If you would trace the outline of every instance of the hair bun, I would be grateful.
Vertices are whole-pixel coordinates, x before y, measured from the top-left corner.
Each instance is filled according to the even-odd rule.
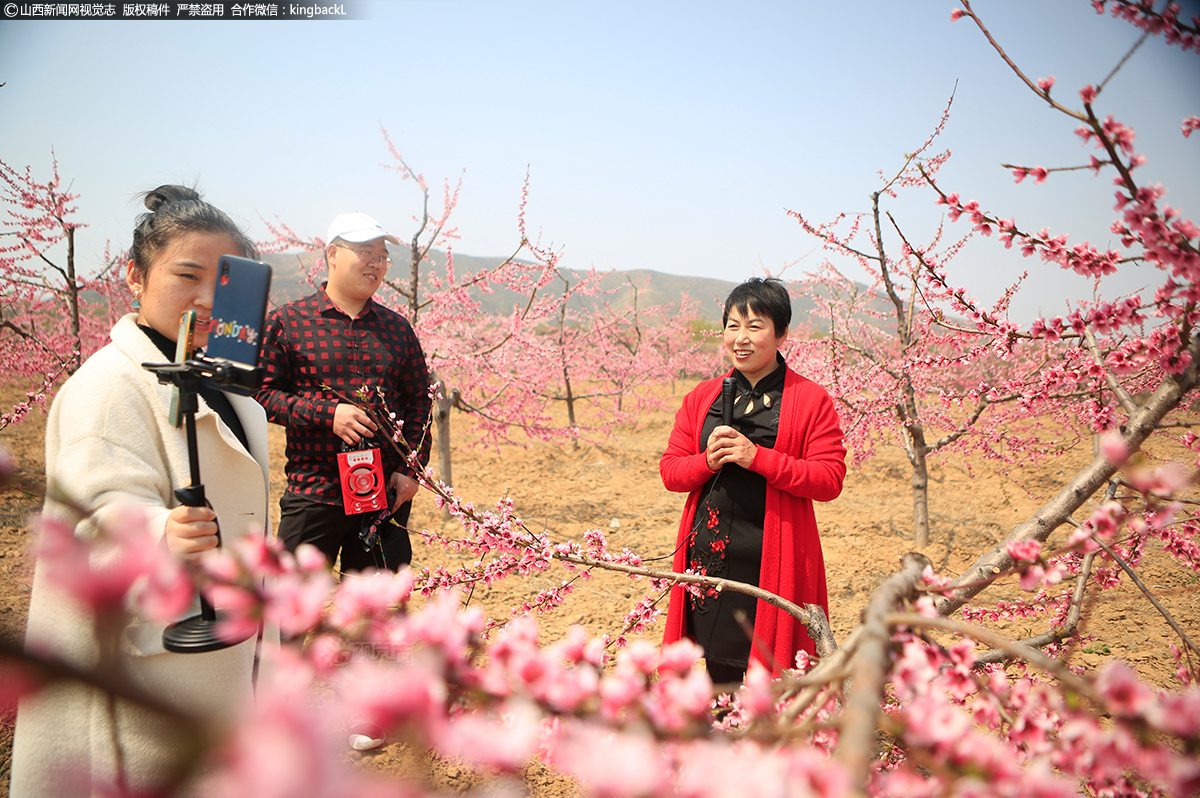
[[[176,185],[162,185],[150,191],[145,195],[144,204],[151,212],[156,212],[163,206],[170,203],[184,201],[196,201],[201,199],[200,194],[192,188]]]

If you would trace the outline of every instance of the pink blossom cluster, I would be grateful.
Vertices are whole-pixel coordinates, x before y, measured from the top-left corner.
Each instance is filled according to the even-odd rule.
[[[1153,3],[1146,0],[1092,0],[1092,4],[1098,14],[1104,13],[1107,3],[1111,3],[1111,16],[1128,22],[1152,35],[1163,34],[1167,44],[1180,46],[1184,51],[1193,50],[1200,52],[1200,15],[1191,17],[1190,24],[1180,21],[1179,16],[1182,8],[1177,2],[1168,2],[1161,12],[1154,11]]]
[[[1178,524],[1152,529],[1162,542],[1165,551],[1194,573],[1200,574],[1200,538],[1200,523],[1193,519],[1182,519]]]
[[[376,642],[386,626],[386,639],[402,645],[408,656],[320,660],[321,646],[310,645],[303,660],[284,650],[285,700],[260,700],[239,729],[279,745],[281,761],[291,763],[316,784],[331,784],[343,769],[329,765],[331,735],[323,731],[362,721],[376,724],[392,735],[499,772],[515,772],[536,755],[563,772],[576,776],[592,795],[670,795],[684,783],[691,795],[719,795],[719,786],[697,778],[696,771],[727,745],[688,740],[702,734],[710,722],[712,686],[703,670],[695,667],[700,650],[690,641],[662,649],[640,640],[619,656],[611,670],[603,671],[604,645],[576,626],[560,642],[539,646],[536,621],[526,615],[509,623],[484,651],[480,634],[484,623],[479,613],[463,613],[452,593],[439,593],[420,608],[409,607],[387,619],[370,610]],[[211,783],[227,790],[258,784],[268,795],[287,794],[266,786],[275,763],[259,763],[257,769],[242,752],[250,748],[250,738],[235,737],[221,757],[227,768]],[[336,689],[337,702],[315,701],[304,681],[320,680]],[[805,772],[817,783],[836,785],[838,780],[816,774],[818,758],[801,757]],[[787,777],[775,767],[763,777],[764,783]],[[751,744],[746,755],[775,758]],[[787,762],[797,755],[791,751],[778,754]],[[361,776],[351,777],[349,783],[361,787]],[[296,784],[294,773],[280,783]]]
[[[1185,512],[1186,505],[1177,497],[1196,484],[1195,463],[1190,470],[1177,461],[1169,461],[1152,468],[1139,464],[1127,470],[1126,479],[1128,486],[1143,495],[1146,507],[1136,513],[1117,501],[1106,502],[1096,509],[1089,521],[1070,538],[1069,545],[1080,545],[1085,552],[1098,549],[1091,537],[1095,535],[1121,549],[1121,544],[1116,542],[1119,529],[1126,533],[1125,558],[1136,563],[1141,549],[1154,537],[1160,541],[1164,550],[1183,566],[1194,572],[1200,572],[1200,546],[1197,542],[1200,526],[1194,518]],[[1114,570],[1113,578],[1120,574]]]
[[[41,375],[41,384],[27,391],[25,400],[18,403],[13,407],[11,412],[0,413],[0,430],[9,425],[21,423],[35,407],[41,407],[45,410],[47,398],[54,385],[62,378],[69,368],[79,357],[79,353],[75,350],[58,368]]]
[[[144,507],[134,504],[122,504],[108,509],[90,537],[76,534],[75,522],[60,512],[47,512],[40,523],[35,552],[43,572],[50,583],[83,606],[101,615],[118,615],[130,613],[161,622],[173,621],[181,617],[192,603],[194,592],[190,578],[182,564],[170,554],[150,528]]]
[[[658,594],[652,593],[644,596],[628,611],[623,619],[622,633],[613,641],[620,649],[628,646],[628,639],[625,635],[638,635],[647,632],[661,614],[662,610],[658,606],[669,586],[665,584],[654,584]]]
[[[1050,610],[1058,610],[1064,608],[1067,602],[1065,598],[1048,599],[1044,593],[1039,592],[1033,599],[1025,601],[998,600],[991,606],[966,605],[961,611],[964,620],[977,623],[994,622],[1009,622],[1033,619],[1047,615]]]
[[[1111,228],[1114,233],[1121,236],[1123,246],[1130,247],[1140,245],[1147,261],[1168,272],[1170,277],[1154,298],[1161,304],[1168,302],[1187,302],[1193,295],[1200,264],[1200,257],[1194,240],[1200,237],[1200,229],[1189,219],[1183,218],[1178,210],[1165,205],[1160,210],[1158,202],[1166,191],[1160,184],[1133,190],[1117,190],[1115,209],[1123,211],[1123,219],[1115,222]]]
[[[398,785],[347,766],[342,750],[347,730],[364,723],[385,729],[389,736],[498,772],[515,774],[534,756],[579,780],[586,795],[722,796],[737,788],[837,798],[850,794],[855,776],[840,767],[838,680],[804,658],[796,672],[776,681],[756,663],[735,695],[716,701],[697,646],[688,640],[661,648],[638,639],[610,660],[604,638],[592,638],[578,625],[557,642],[541,643],[533,616],[517,617],[486,639],[487,619],[476,609],[464,610],[457,591],[435,591],[421,597],[412,571],[351,574],[334,583],[316,551],[302,548],[294,557],[261,540],[249,539],[204,561],[198,577],[235,623],[261,619],[309,640],[303,649],[291,643],[263,665],[259,697],[207,755],[210,769],[195,788],[201,794],[289,795],[314,790],[324,795],[428,794],[419,784]],[[1044,795],[1068,795],[1080,787],[1102,793],[1135,776],[1133,794],[1187,794],[1198,782],[1198,764],[1179,750],[1200,740],[1199,688],[1173,692],[1151,689],[1114,664],[1089,683],[1097,711],[1067,701],[1054,683],[1019,665],[1011,672],[977,663],[974,645],[964,637],[941,647],[923,636],[899,628],[886,678],[893,684],[883,727],[895,741],[875,772],[863,776],[867,795]],[[157,606],[147,589],[163,551],[146,532],[143,514],[123,510],[109,515],[102,535],[84,539],[49,519],[41,560],[50,575],[69,574],[80,602],[102,613]],[[807,708],[792,706],[798,679],[832,679],[826,692]],[[1029,542],[1008,547],[1014,559],[1040,563],[1041,547]],[[38,688],[26,671],[5,671],[22,692]],[[1181,483],[1147,476],[1147,490],[1176,490]],[[1122,506],[1116,501],[1093,516],[1096,530]],[[1148,519],[1143,532],[1171,523],[1166,513]],[[501,501],[489,535],[512,513]],[[186,571],[176,566],[166,584],[187,584]],[[593,556],[605,553],[601,534],[587,540]],[[943,590],[947,581],[927,568],[926,583]],[[1140,732],[1145,727],[1164,737],[1160,743]],[[714,706],[729,714],[714,722]]]
[[[449,551],[470,553],[479,557],[475,562],[452,571],[443,566],[422,569],[417,576],[418,588],[425,596],[441,589],[479,584],[488,585],[512,573],[526,575],[545,570],[554,557],[554,549],[547,535],[529,531],[513,512],[513,502],[507,498],[498,501],[495,511],[478,512],[471,503],[462,501],[443,485],[438,484],[435,501],[463,524],[465,536],[447,540],[426,530],[422,533],[427,543],[439,543]],[[490,562],[484,562],[484,555],[493,555]]]
[[[1101,252],[1085,241],[1072,247],[1067,246],[1068,235],[1052,236],[1049,230],[1045,228],[1035,235],[1018,230],[1011,219],[1002,220],[989,216],[981,210],[979,203],[974,200],[963,202],[957,193],[940,194],[935,203],[948,206],[948,217],[954,222],[966,214],[975,225],[975,230],[990,235],[993,225],[1001,229],[1001,238],[1008,247],[1017,237],[1022,240],[1021,254],[1028,257],[1038,253],[1043,261],[1060,265],[1084,276],[1099,278],[1116,272],[1121,261],[1121,254],[1113,250]]]
[[[1047,169],[1043,167],[1038,166],[1032,168],[1018,167],[1013,169],[1013,173],[1016,183],[1020,183],[1028,176],[1033,176],[1035,184],[1044,183],[1049,173]],[[952,221],[957,221],[958,215],[952,209],[950,216]],[[984,224],[985,234],[990,234],[990,229]]]
[[[1012,541],[1007,546],[1008,553],[1018,563],[1019,581],[1022,589],[1028,591],[1041,587],[1048,587],[1059,583],[1066,574],[1067,566],[1061,562],[1046,567],[1041,561],[1041,544],[1038,540],[1027,539],[1019,541]]]
[[[615,566],[628,569],[632,578],[640,578],[637,570],[642,564],[641,557],[626,547],[619,552],[609,551],[607,539],[600,529],[585,531],[583,546],[575,541],[552,542],[547,533],[530,531],[515,513],[512,500],[506,498],[497,503],[495,511],[478,512],[471,503],[462,501],[451,488],[435,480],[429,472],[423,474],[423,484],[434,492],[436,502],[463,525],[464,535],[458,538],[449,538],[426,531],[421,534],[427,543],[438,544],[449,552],[473,554],[477,559],[452,570],[443,566],[421,568],[415,588],[425,595],[447,588],[469,589],[476,584],[491,585],[504,578],[545,572],[556,561],[571,576],[556,585],[536,592],[514,605],[511,613],[516,616],[542,613],[561,605],[573,591],[574,580],[591,578],[591,569],[598,566]],[[641,634],[659,615],[657,603],[668,586],[653,579],[658,596],[645,596],[627,614],[623,630],[613,642],[620,648],[628,644],[627,634]]]
[[[475,517],[472,512],[462,513],[463,505],[456,505],[450,512],[464,520],[468,537],[452,540],[444,539],[427,532],[423,533],[427,542],[438,542],[449,551],[477,554],[476,561],[451,570],[443,566],[421,568],[417,576],[418,588],[423,595],[430,595],[439,590],[450,588],[468,589],[475,584],[489,586],[509,576],[525,576],[545,571],[555,559],[554,549],[543,534],[520,540],[512,536],[511,521],[498,521],[502,517],[488,512]],[[513,607],[512,614],[517,616],[534,612],[541,613],[560,605],[573,590],[573,580],[564,580],[557,585],[537,592]],[[488,526],[494,523],[500,523],[495,527]]]
[[[1196,739],[1200,731],[1200,718],[1194,715],[1183,721],[1166,715],[1196,707],[1200,692],[1194,689],[1173,693],[1148,688],[1119,660],[1108,665],[1093,679],[1091,697],[1098,705],[1091,712],[1068,700],[1053,682],[1022,666],[1009,673],[997,665],[975,666],[975,646],[968,640],[943,648],[915,636],[899,637],[903,644],[893,668],[893,701],[887,718],[904,743],[903,754],[895,750],[878,782],[885,794],[1010,796],[1015,795],[1076,795],[1081,786],[1088,794],[1187,795],[1200,786],[1200,763],[1176,747],[1153,744],[1144,733],[1146,726],[1180,740]],[[1105,722],[1104,715],[1110,713],[1117,723]]]
[[[1098,149],[1105,149],[1109,146],[1118,147],[1131,159],[1129,164],[1130,168],[1141,165],[1142,161],[1134,154],[1133,143],[1136,135],[1133,129],[1115,120],[1111,113],[1098,127],[1094,120],[1075,129],[1075,134],[1081,139],[1081,143],[1086,144],[1095,138],[1094,146]],[[1088,104],[1094,101],[1096,94],[1094,87],[1088,86],[1081,89],[1081,98]],[[1091,168],[1097,168],[1094,161]]]
[[[284,551],[281,540],[250,534],[233,547],[211,550],[201,561],[200,582],[214,606],[222,610],[221,630],[231,639],[244,639],[257,631],[260,621],[277,626],[285,638],[300,636],[316,627],[322,618],[329,594],[334,584],[327,560],[314,546],[302,545],[294,554]]]

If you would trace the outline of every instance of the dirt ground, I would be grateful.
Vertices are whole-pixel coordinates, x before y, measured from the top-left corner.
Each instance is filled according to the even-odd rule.
[[[639,425],[622,428],[604,442],[576,447],[541,443],[490,450],[458,446],[453,455],[457,491],[481,509],[509,495],[528,526],[547,529],[555,539],[581,539],[586,529],[604,529],[611,546],[626,547],[667,568],[684,497],[664,490],[656,468],[685,385],[662,388],[666,409],[644,413]],[[888,449],[859,469],[852,468],[840,499],[817,507],[829,584],[832,629],[839,641],[855,626],[871,592],[897,567],[901,554],[913,549],[908,465],[899,450]],[[958,574],[1058,490],[1091,454],[1090,441],[1059,457],[1022,471],[1018,481],[998,477],[986,464],[934,460],[931,482],[931,542],[924,552],[944,575]],[[44,413],[35,411],[23,424],[0,431],[0,443],[15,457],[21,488],[0,494],[0,635],[9,640],[22,636],[32,573],[27,515],[39,506],[44,489],[43,458]],[[1174,687],[1170,645],[1176,638],[1164,619],[1129,582],[1091,601],[1085,616],[1091,640],[1071,651],[1072,662],[1090,669],[1115,656],[1129,661],[1150,684]],[[543,641],[558,638],[572,622],[582,624],[594,635],[619,632],[622,615],[645,593],[646,585],[615,574],[578,582],[573,596],[561,607],[541,617]],[[1194,640],[1200,637],[1200,578],[1153,548],[1139,571],[1144,581]],[[434,761],[396,745],[359,757],[360,765],[397,773],[424,769],[432,783],[451,792],[477,786],[481,776],[453,763]],[[509,579],[472,597],[496,617],[504,617],[515,602],[564,578],[562,571],[519,581]],[[533,764],[524,776],[525,785],[534,795],[556,797],[574,794],[572,783]],[[416,501],[413,527],[452,533],[426,493]],[[11,714],[0,721],[0,798],[7,795],[12,729]],[[282,489],[282,429],[272,426],[272,489],[276,500]],[[415,542],[415,566],[447,564],[445,551]],[[1010,585],[993,587],[975,601],[979,607],[1022,595]],[[471,417],[456,412],[452,421],[456,441],[470,428]],[[0,387],[0,404],[11,407],[22,391]],[[1015,637],[1044,630],[1044,623],[1033,620],[1029,628],[1009,630]],[[1066,533],[1060,529],[1050,543],[1062,543]],[[661,635],[661,623],[649,636]]]

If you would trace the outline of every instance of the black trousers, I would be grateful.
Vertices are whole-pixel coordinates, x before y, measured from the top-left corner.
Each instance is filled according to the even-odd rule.
[[[314,545],[325,555],[332,568],[340,554],[340,568],[342,572],[357,571],[374,567],[396,572],[401,566],[411,564],[412,550],[407,525],[412,505],[411,501],[403,504],[392,517],[398,526],[389,521],[380,526],[380,538],[370,551],[366,550],[360,534],[364,522],[369,523],[376,514],[345,515],[342,506],[326,504],[286,491],[280,502],[281,515],[277,534],[287,550],[293,552],[300,544],[307,543]]]
[[[706,669],[714,685],[727,684],[740,684],[744,683],[748,665],[733,665],[718,661],[710,661],[706,659]]]

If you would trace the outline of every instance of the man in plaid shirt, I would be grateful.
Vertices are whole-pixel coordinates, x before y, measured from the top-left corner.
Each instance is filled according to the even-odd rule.
[[[267,374],[257,397],[271,421],[287,428],[286,463],[287,490],[282,499],[278,535],[290,552],[302,543],[317,545],[332,565],[340,554],[342,572],[374,567],[394,570],[411,562],[412,551],[406,524],[418,486],[412,469],[391,439],[394,432],[400,449],[416,452],[422,467],[429,460],[429,437],[426,433],[431,404],[428,371],[421,347],[408,320],[372,299],[391,265],[385,242],[400,243],[366,214],[354,213],[338,215],[329,229],[325,254],[328,270],[327,282],[314,294],[276,309],[267,320],[260,360]],[[343,507],[337,454],[361,444],[379,448],[388,485],[388,507],[383,511],[348,516]],[[369,404],[383,428],[360,405]]]

